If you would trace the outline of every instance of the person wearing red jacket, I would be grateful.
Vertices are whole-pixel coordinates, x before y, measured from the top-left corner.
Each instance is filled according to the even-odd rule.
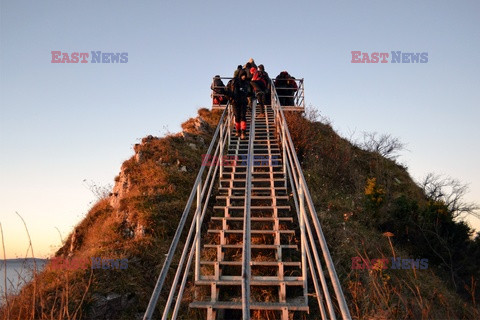
[[[252,67],[250,71],[252,73],[252,77],[251,84],[256,96],[258,101],[260,105],[260,112],[259,116],[260,118],[265,116],[265,101],[266,101],[265,97],[268,90],[269,85],[269,81],[268,74],[264,70],[264,66],[259,64],[258,70]]]

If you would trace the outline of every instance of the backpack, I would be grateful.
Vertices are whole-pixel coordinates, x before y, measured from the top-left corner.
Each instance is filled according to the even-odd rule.
[[[235,84],[238,78],[234,78],[230,80],[229,80],[226,86],[225,87],[225,91],[224,93],[231,103],[233,103],[234,99],[234,94]]]
[[[267,88],[268,82],[267,76],[265,72],[263,71],[258,70],[255,74],[253,78],[252,77],[252,81],[259,81],[263,84],[263,88]]]
[[[247,98],[247,97],[250,93],[249,91],[250,85],[248,81],[244,81],[242,87],[242,81],[238,78],[232,78],[227,84],[225,92],[225,95],[229,98],[230,102],[234,103],[236,99],[240,99],[242,100]]]

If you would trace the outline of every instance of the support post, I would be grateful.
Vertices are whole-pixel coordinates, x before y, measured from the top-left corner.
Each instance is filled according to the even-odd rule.
[[[220,141],[219,139],[220,144],[219,159],[217,159],[217,162],[220,167],[220,178],[224,177],[223,176],[223,167],[224,163],[223,161],[224,143],[224,132],[223,134],[224,129],[224,125],[223,124],[219,124],[223,127],[220,128]]]
[[[201,232],[201,227],[200,223],[201,213],[200,215],[201,209],[201,185],[202,185],[201,181],[200,181],[197,187],[197,197],[196,218],[196,234],[195,243],[196,247],[195,264],[195,281],[199,281],[201,277],[200,272],[200,255],[201,249],[200,251],[201,244],[200,240]]]
[[[308,301],[307,278],[307,274],[306,249],[306,243],[305,224],[305,220],[306,216],[305,211],[304,187],[302,180],[300,180],[298,192],[299,196],[299,205],[300,209],[299,220],[301,239],[301,248],[302,270],[302,276],[304,296],[307,302]]]
[[[286,124],[284,119],[282,122],[282,152],[283,162],[282,160],[283,166],[283,172],[286,177],[286,161],[287,163],[286,154],[286,141],[285,128]],[[287,179],[285,179],[285,189],[287,186]]]

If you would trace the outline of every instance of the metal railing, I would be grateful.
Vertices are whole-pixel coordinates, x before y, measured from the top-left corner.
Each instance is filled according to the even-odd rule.
[[[336,319],[335,310],[329,288],[323,271],[322,264],[317,247],[317,242],[319,243],[323,254],[323,261],[327,268],[337,303],[342,319],[351,319],[351,318],[339,280],[315,209],[313,203],[304,175],[297,156],[284,113],[283,108],[280,104],[274,85],[272,83],[271,100],[277,129],[277,133],[282,147],[284,172],[288,173],[289,181],[291,187],[300,226],[302,259],[302,273],[306,282],[306,273],[305,256],[308,261],[308,265],[314,285],[317,301],[319,306],[322,319],[328,319],[325,309],[325,303],[326,303],[330,319]],[[320,278],[322,293],[317,279]]]
[[[304,90],[304,78],[298,79],[290,79],[290,81],[294,81],[296,89],[294,90],[290,87],[278,87],[275,89],[285,90],[287,94],[283,94],[279,95],[277,91],[278,102],[281,102],[282,108],[287,111],[303,111],[305,107]],[[213,80],[220,79],[225,86],[214,86],[212,80],[212,90],[211,94],[212,102],[212,109],[222,109],[226,107],[227,102],[221,103],[215,103],[215,100],[219,101],[221,99],[228,100],[227,96],[218,92],[221,92],[232,78],[233,77],[214,77]],[[276,79],[271,79],[272,88],[273,87]],[[289,90],[293,92],[288,93]]]
[[[204,219],[209,200],[215,181],[218,169],[222,170],[223,165],[211,165],[207,173],[204,175],[206,164],[202,163],[178,226],[165,260],[151,297],[143,319],[151,319],[155,310],[170,267],[186,222],[192,208],[192,203],[196,197],[196,204],[190,227],[170,290],[169,295],[164,307],[162,319],[169,317],[176,319],[179,309],[194,254],[195,254],[195,278],[197,281],[200,277],[200,240],[201,226]],[[224,148],[230,140],[230,128],[233,115],[230,104],[228,104],[222,114],[206,155],[211,155],[214,148],[213,159],[223,161],[223,156]],[[172,303],[176,296],[175,307],[171,311]],[[178,294],[176,294],[179,282],[181,282]]]
[[[351,319],[350,315],[336,271],[309,191],[295,149],[288,127],[283,108],[280,104],[278,94],[272,82],[271,99],[276,128],[283,154],[283,172],[288,175],[298,219],[301,239],[302,279],[305,299],[308,299],[307,282],[308,271],[310,271],[322,319],[336,319],[336,308],[340,311],[342,319]],[[192,222],[186,238],[178,264],[163,311],[162,319],[177,318],[190,269],[195,255],[194,268],[194,280],[201,280],[200,267],[201,227],[206,214],[209,199],[216,181],[217,174],[222,175],[223,165],[217,161],[222,161],[225,147],[230,144],[231,136],[231,128],[233,116],[229,102],[222,114],[207,152],[209,157],[214,149],[213,158],[217,163],[210,166],[207,173],[205,162],[200,168],[171,245],[167,254],[143,319],[151,319],[154,312],[184,229],[188,217],[192,216]],[[249,154],[247,168],[243,233],[242,282],[242,302],[243,320],[250,319],[250,281],[251,277],[250,262],[250,224],[251,196],[253,165],[253,146],[255,135],[255,104],[250,125],[249,142]],[[330,286],[327,282],[322,265],[326,266],[331,283]],[[302,95],[299,101],[303,101],[303,79],[299,79]],[[322,261],[317,244],[321,245]],[[332,287],[335,300],[331,296]],[[192,207],[195,198],[197,204]]]
[[[295,82],[295,86],[278,86],[275,88],[277,92],[276,91],[277,100],[284,110],[296,110],[300,111],[305,108],[304,91],[304,79],[302,78],[300,79],[280,79],[280,81],[291,81]],[[278,80],[272,80],[272,87],[276,87],[274,83]]]
[[[227,103],[228,102],[222,103],[215,103],[215,99],[216,100],[224,99],[224,101],[228,101],[228,97],[220,92],[225,89],[226,86],[231,79],[234,79],[231,77],[214,77],[212,81],[212,87],[211,85],[212,93],[211,91],[212,105],[212,109],[222,109],[226,107]],[[224,85],[223,87],[221,86],[215,86],[213,82],[217,79],[221,80]]]

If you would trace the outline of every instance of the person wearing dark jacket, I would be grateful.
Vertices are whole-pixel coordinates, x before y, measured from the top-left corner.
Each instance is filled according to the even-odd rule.
[[[236,71],[235,69],[233,77],[236,78],[237,78],[240,71],[240,69],[241,71],[243,67],[240,65],[238,65]]]
[[[251,59],[243,66],[243,68],[246,72],[247,76],[247,80],[250,81],[252,80],[253,74],[251,72],[251,68],[253,68],[257,69],[257,65],[255,63],[253,58],[249,58]]]
[[[271,87],[272,81],[267,72],[266,72],[263,64],[261,64],[258,66],[258,70],[262,72],[263,72],[263,77],[265,78],[267,85],[266,83],[265,99],[265,103],[269,105],[270,103],[271,105]]]
[[[251,72],[252,64],[249,62],[248,61],[244,67],[243,66],[243,71],[245,71],[246,75],[246,79],[250,84],[250,80],[251,82],[253,76]],[[252,107],[252,97],[249,95],[247,99],[248,99],[248,101],[247,106],[250,111]]]
[[[225,96],[225,86],[219,75],[216,75],[213,80],[211,87],[212,92],[213,104],[216,105],[223,105],[227,104],[227,99]]]
[[[290,106],[294,106],[295,104],[294,99],[294,95],[297,90],[298,90],[298,86],[297,86],[295,77],[289,75],[287,82],[287,87],[288,89],[287,94],[288,96],[286,100],[286,105]]]
[[[282,106],[294,106],[294,95],[298,88],[294,77],[292,77],[287,71],[283,71],[275,78],[275,86],[279,97],[279,101]]]
[[[235,136],[240,136],[241,139],[245,139],[246,123],[246,119],[247,105],[248,101],[247,99],[250,95],[250,84],[246,78],[246,74],[245,70],[240,70],[238,74],[238,78],[233,79],[233,84],[229,89],[227,93],[231,99],[233,105],[235,116],[235,124],[236,132]]]
[[[248,62],[246,63],[250,63],[250,66],[256,68],[257,70],[257,66],[253,58],[250,58]]]
[[[258,70],[252,66],[251,71],[252,75],[251,85],[254,90],[256,96],[260,106],[260,112],[259,116],[260,118],[265,116],[265,110],[266,96],[268,85],[268,76],[264,70],[261,64],[258,69]]]

